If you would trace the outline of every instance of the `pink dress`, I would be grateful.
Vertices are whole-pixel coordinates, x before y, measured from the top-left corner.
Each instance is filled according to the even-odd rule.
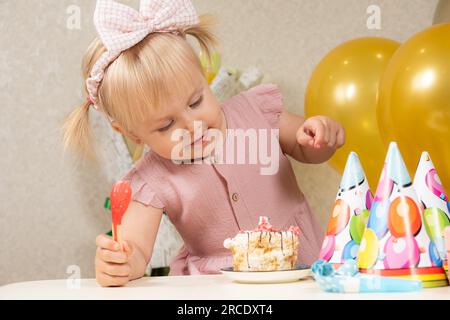
[[[279,168],[275,175],[262,175],[260,169],[262,163],[252,164],[208,164],[177,164],[150,151],[140,159],[122,180],[130,182],[133,192],[133,199],[144,204],[163,209],[182,237],[184,245],[170,266],[170,275],[218,274],[221,268],[233,265],[230,251],[223,247],[223,241],[227,238],[235,236],[240,230],[250,230],[256,227],[259,216],[268,216],[272,225],[278,229],[285,229],[292,225],[298,226],[301,230],[298,263],[311,263],[317,259],[323,237],[321,229],[297,184],[295,176],[288,158],[282,151],[277,140],[276,145],[279,151]],[[230,99],[221,106],[229,129],[278,129],[278,118],[282,111],[283,99],[276,85],[267,84],[257,86]],[[229,151],[231,139],[225,139],[225,153]]]

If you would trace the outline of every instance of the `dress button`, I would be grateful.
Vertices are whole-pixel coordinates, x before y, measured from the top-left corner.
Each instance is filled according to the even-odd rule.
[[[237,202],[239,199],[239,195],[237,193],[233,193],[232,198],[233,201]]]

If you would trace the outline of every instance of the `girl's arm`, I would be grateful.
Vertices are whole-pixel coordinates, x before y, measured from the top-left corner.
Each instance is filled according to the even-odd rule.
[[[122,220],[122,228],[123,240],[131,246],[131,252],[128,258],[128,262],[131,269],[130,272],[130,280],[141,278],[144,274],[147,266],[151,258],[155,241],[163,213],[162,209],[155,208],[151,206],[147,206],[135,201],[131,201],[129,207]]]
[[[134,280],[142,277],[145,273],[146,267],[149,263],[162,215],[162,209],[158,209],[150,206],[145,206],[138,202],[132,201],[122,219],[122,243],[124,251],[121,250],[120,244],[104,234],[99,235],[96,239],[97,249],[95,261],[96,277],[97,281],[100,285],[105,287],[126,285],[130,280]]]
[[[345,130],[339,123],[325,116],[317,116],[306,119],[303,117],[284,111],[280,115],[279,123],[280,131],[280,144],[283,152],[289,155],[298,161],[305,163],[321,163],[327,161],[335,152],[335,151],[345,143]]]

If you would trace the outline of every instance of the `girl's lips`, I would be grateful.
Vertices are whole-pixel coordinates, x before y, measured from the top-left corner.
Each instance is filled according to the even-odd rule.
[[[206,141],[206,139],[208,135],[208,130],[206,130],[202,135],[202,136],[198,138],[198,139],[191,143],[191,145],[193,145],[197,144],[201,141],[203,143],[207,142]]]
[[[204,140],[204,135],[201,136],[201,137],[191,143],[191,145],[195,145],[195,144],[199,143],[199,142]]]

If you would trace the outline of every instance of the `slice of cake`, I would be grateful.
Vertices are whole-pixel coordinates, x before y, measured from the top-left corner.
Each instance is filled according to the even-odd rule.
[[[298,226],[292,226],[286,231],[276,230],[271,226],[268,217],[260,216],[258,226],[255,230],[245,231],[241,231],[233,238],[229,238],[224,241],[224,247],[232,251],[233,257],[233,271],[268,271],[289,270],[294,269],[297,259],[297,254],[299,242],[298,237],[300,230]]]

